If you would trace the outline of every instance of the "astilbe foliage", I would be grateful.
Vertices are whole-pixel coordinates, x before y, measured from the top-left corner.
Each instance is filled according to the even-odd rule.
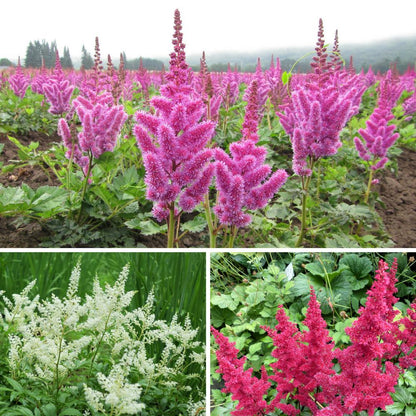
[[[134,130],[138,145],[143,155],[143,160],[146,171],[145,182],[147,186],[147,198],[154,202],[153,213],[157,220],[162,221],[168,218],[171,214],[180,215],[179,209],[186,211],[192,211],[203,199],[210,185],[214,172],[214,167],[211,162],[213,151],[205,147],[214,135],[215,123],[209,120],[200,121],[206,112],[204,104],[201,98],[196,95],[190,83],[192,73],[186,62],[184,48],[180,15],[177,9],[175,13],[174,51],[170,56],[170,70],[166,75],[167,83],[160,87],[160,96],[153,97],[150,102],[155,114],[139,110],[136,114],[137,123]]]
[[[254,412],[235,413],[248,416],[267,414],[277,409],[288,415],[300,415],[300,406],[307,408],[315,415],[343,416],[365,411],[372,416],[377,409],[384,409],[393,402],[390,393],[394,392],[400,373],[416,363],[416,303],[412,304],[405,317],[398,319],[398,311],[393,308],[398,299],[393,295],[398,291],[395,287],[397,267],[396,258],[389,269],[387,263],[381,260],[364,307],[360,308],[358,317],[350,328],[345,330],[350,339],[350,344],[344,348],[335,348],[324,321],[312,287],[311,294],[305,319],[303,323],[307,329],[300,331],[296,325],[290,321],[282,306],[279,306],[276,316],[278,322],[275,328],[262,327],[272,339],[275,347],[271,354],[276,360],[269,365],[274,373],[267,378],[274,383],[276,391],[269,405],[264,405],[267,369],[263,368],[261,379],[253,380],[253,369],[242,369],[246,359],[237,359],[238,352],[225,336],[220,337],[217,330],[211,329],[220,350],[216,352],[219,365],[219,372],[223,374],[227,392],[233,393],[233,400],[245,400],[245,404],[253,402],[261,404],[261,408],[252,408]],[[257,386],[250,389],[256,392],[256,397],[249,391],[249,386]],[[238,383],[245,383],[242,388]]]
[[[267,153],[266,147],[257,146],[258,136],[257,131],[258,123],[257,84],[254,80],[250,86],[251,92],[247,106],[242,132],[243,136],[241,140],[230,145],[230,155],[220,148],[215,148],[216,184],[219,192],[218,203],[214,207],[214,211],[221,223],[239,228],[248,225],[251,221],[251,217],[246,211],[264,208],[267,203],[284,183],[289,175],[281,169],[271,174],[271,166],[264,164]]]

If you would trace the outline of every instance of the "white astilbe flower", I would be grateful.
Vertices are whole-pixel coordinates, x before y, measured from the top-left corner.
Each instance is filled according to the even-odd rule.
[[[78,287],[81,274],[80,264],[76,265],[71,275],[66,295],[61,299],[53,294],[48,300],[39,301],[38,295],[30,300],[29,293],[36,282],[31,282],[20,294],[12,296],[11,300],[3,295],[5,306],[3,326],[10,328],[8,361],[12,376],[18,381],[21,377],[31,380],[31,385],[39,382],[44,387],[46,381],[53,398],[61,391],[76,392],[77,386],[83,385],[84,397],[91,410],[105,414],[120,415],[137,414],[146,407],[141,397],[142,389],[146,389],[148,395],[155,385],[168,398],[175,398],[174,402],[183,406],[189,398],[189,410],[192,403],[201,399],[204,395],[198,385],[204,386],[204,356],[203,347],[197,339],[198,330],[193,328],[188,315],[181,324],[176,314],[169,322],[157,319],[155,312],[155,297],[152,289],[144,305],[134,310],[128,310],[135,292],[124,290],[129,270],[128,264],[124,267],[115,284],[101,287],[97,277],[93,284],[93,291],[82,300],[78,294]],[[197,402],[194,407],[201,415]]]
[[[128,414],[135,414],[144,409],[145,405],[139,402],[141,391],[141,387],[137,384],[130,384],[126,379],[126,374],[129,370],[124,363],[114,365],[108,377],[101,373],[97,373],[97,379],[99,384],[105,393],[93,390],[84,385],[86,399],[88,403],[94,410],[103,412],[106,407],[111,409],[113,414],[117,415]]]

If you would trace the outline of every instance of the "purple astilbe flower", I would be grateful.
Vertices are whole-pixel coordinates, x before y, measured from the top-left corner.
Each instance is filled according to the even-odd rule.
[[[146,170],[145,182],[147,186],[147,199],[154,201],[153,214],[158,221],[171,220],[174,215],[178,220],[181,210],[190,212],[202,201],[210,186],[214,171],[211,161],[213,150],[205,147],[214,135],[215,123],[209,120],[201,121],[206,111],[203,101],[197,96],[191,84],[191,71],[186,62],[179,10],[175,10],[174,52],[170,56],[170,70],[166,75],[167,83],[160,87],[160,96],[153,97],[150,101],[155,113],[140,111],[136,113],[137,123],[134,130],[138,145],[142,152],[144,165]],[[168,240],[169,247],[173,242]]]
[[[260,58],[258,58],[256,69],[253,80],[256,80],[257,90],[257,103],[259,111],[263,114],[264,106],[269,95],[269,86],[266,80],[262,70]],[[251,81],[244,94],[243,99],[248,102],[251,93],[250,89],[252,84]]]
[[[206,114],[205,119],[210,120],[217,121],[219,114],[219,109],[221,105],[223,98],[221,95],[215,92],[217,90],[214,86],[213,80],[209,71],[206,62],[205,53],[204,51],[202,57],[200,61],[200,70],[198,76],[194,77],[193,86],[195,90],[199,95],[203,101],[206,107]]]
[[[26,90],[30,84],[30,81],[28,77],[24,75],[21,65],[20,61],[20,57],[19,56],[18,61],[18,62],[15,73],[9,77],[9,82],[10,86],[13,91],[18,97],[22,98],[25,96]]]
[[[216,91],[217,94],[221,95],[223,99],[222,101],[224,106],[227,111],[231,105],[235,104],[239,96],[240,75],[236,70],[232,72],[230,64],[228,64],[227,71],[222,77],[221,81],[218,85],[218,89]]]
[[[83,167],[85,175],[91,168],[91,164],[92,158],[98,159],[102,153],[113,150],[116,144],[118,136],[124,123],[127,119],[127,115],[124,111],[123,106],[112,106],[113,98],[110,93],[104,93],[96,97],[93,103],[81,96],[72,101],[83,128],[78,134],[78,143],[68,146],[67,158],[72,153],[74,156],[74,161]],[[61,119],[59,123],[59,132],[65,143],[73,142],[73,138],[68,136],[69,128],[65,119]],[[85,163],[85,155],[90,156],[90,163]]]
[[[43,84],[42,89],[47,100],[51,105],[48,111],[52,114],[62,114],[70,110],[70,101],[74,87],[69,80],[65,79],[65,76],[62,70],[58,51],[56,49],[56,60],[54,72],[52,76],[48,78],[48,81]]]
[[[31,87],[32,91],[38,94],[44,94],[43,85],[48,82],[49,77],[45,65],[43,57],[42,58],[42,65],[39,71],[37,72],[32,80]]]
[[[270,100],[276,111],[279,107],[283,108],[288,101],[288,89],[287,85],[284,85],[282,81],[282,72],[279,58],[276,59],[276,65],[274,64],[274,60],[272,57],[271,63],[269,69],[265,71],[264,76],[266,82],[268,86],[268,93]]]
[[[358,137],[354,137],[354,142],[359,155],[364,161],[369,162],[370,169],[374,171],[383,168],[388,160],[387,153],[389,149],[399,137],[399,133],[394,133],[396,125],[387,123],[394,118],[392,109],[401,93],[401,88],[392,80],[391,76],[386,76],[385,80],[382,81],[379,86],[379,96],[378,105],[370,116],[366,123],[366,129],[361,128],[358,131],[363,140]]]
[[[216,182],[219,193],[218,203],[213,207],[220,223],[238,228],[248,225],[251,221],[251,217],[246,211],[264,208],[267,203],[284,183],[289,175],[283,170],[279,170],[271,174],[271,167],[264,162],[268,151],[263,147],[255,145],[258,140],[257,128],[259,119],[257,101],[256,81],[253,81],[250,88],[251,92],[248,103],[243,128],[243,136],[241,140],[230,145],[231,157],[223,150],[219,148],[214,149],[216,162]]]

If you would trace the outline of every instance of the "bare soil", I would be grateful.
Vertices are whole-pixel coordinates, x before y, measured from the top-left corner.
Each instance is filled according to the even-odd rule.
[[[381,178],[377,189],[383,204],[378,205],[377,210],[396,248],[416,248],[416,169],[416,152],[405,150],[398,158],[398,171],[396,175],[386,170]],[[35,248],[40,246],[41,242],[48,238],[48,232],[38,223],[20,224],[15,218],[5,217],[0,217],[0,247],[19,248]],[[33,189],[45,185],[59,185],[53,174],[49,175],[47,169],[43,169],[38,165],[33,166],[24,166],[7,173],[0,174],[0,183],[5,186],[19,186],[24,182]],[[34,132],[18,138],[19,142],[27,146],[33,141],[39,142],[39,150],[45,150],[50,148],[54,142],[60,142],[60,138],[56,136],[49,136]],[[0,156],[0,162],[6,165],[19,160],[18,150],[16,146],[8,140],[6,135],[0,133],[0,143],[5,144]],[[161,235],[145,236],[138,234],[136,243],[144,247],[155,248],[164,248],[166,243],[166,237]],[[201,236],[189,234],[181,240],[182,247],[201,247]]]

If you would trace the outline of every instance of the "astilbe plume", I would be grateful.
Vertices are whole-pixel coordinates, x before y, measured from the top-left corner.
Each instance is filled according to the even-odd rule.
[[[399,311],[392,309],[398,299],[393,294],[398,291],[395,287],[397,266],[397,260],[395,259],[389,271],[386,261],[380,260],[374,283],[369,291],[365,306],[359,309],[359,317],[354,323],[352,327],[345,330],[350,337],[351,345],[343,349],[336,349],[335,354],[341,369],[340,373],[330,378],[321,380],[322,390],[321,399],[339,410],[340,414],[350,414],[354,412],[367,411],[370,416],[379,408],[385,409],[385,406],[393,403],[390,393],[394,391],[401,368],[393,363],[401,352],[398,342],[403,336],[400,330],[400,322],[395,319]]]
[[[389,75],[386,75],[386,78],[380,83],[379,90],[379,98],[377,107],[373,111],[366,123],[366,129],[360,128],[358,131],[364,141],[358,137],[354,137],[354,142],[359,155],[364,161],[369,162],[370,168],[374,171],[383,168],[388,160],[387,153],[389,149],[399,137],[399,133],[394,133],[396,126],[393,124],[388,124],[394,117],[392,109],[401,93],[401,89],[397,87]]]
[[[275,407],[290,415],[295,415],[300,412],[291,403],[297,402],[303,406],[307,406],[315,415],[319,409],[313,396],[319,391],[320,384],[318,378],[328,378],[335,373],[332,368],[333,350],[334,346],[327,329],[325,320],[321,316],[320,308],[314,291],[311,286],[311,294],[304,324],[309,330],[299,331],[296,325],[290,322],[282,306],[279,306],[276,316],[278,323],[274,329],[262,326],[273,340],[275,348],[271,354],[277,360],[271,364],[274,374],[268,378],[277,383],[277,393],[268,408],[271,412]]]
[[[364,91],[360,85],[360,91],[357,91],[357,86],[353,85],[346,90],[339,88],[339,76],[331,68],[331,63],[326,61],[327,57],[326,49],[324,45],[322,20],[320,20],[318,35],[317,54],[313,59],[312,66],[314,72],[298,82],[292,84],[291,98],[289,104],[283,108],[284,113],[279,113],[281,123],[284,129],[291,139],[293,151],[293,171],[300,176],[311,176],[313,164],[320,158],[336,154],[342,144],[339,137],[341,131],[348,121],[357,110],[360,96],[359,92]]]
[[[10,76],[8,80],[11,88],[15,94],[16,95],[21,98],[25,97],[26,90],[30,84],[29,78],[24,74],[21,65],[20,60],[20,56],[18,59],[18,63],[16,67],[16,70],[14,74]]]
[[[257,98],[258,112],[263,113],[266,102],[269,95],[269,86],[266,80],[262,70],[260,58],[258,58],[256,69],[252,80],[256,80],[257,90]],[[243,96],[243,100],[248,102],[251,92],[251,86],[252,84],[251,81]]]
[[[216,93],[222,96],[222,104],[227,111],[231,105],[235,104],[239,96],[240,74],[236,71],[232,71],[229,63],[227,67],[227,72],[223,74],[221,80],[218,84],[216,91]]]
[[[225,384],[224,392],[228,392],[232,394],[232,399],[238,401],[238,403],[235,410],[230,413],[234,416],[246,416],[261,415],[265,414],[267,403],[264,397],[271,384],[267,380],[267,374],[264,367],[262,369],[262,378],[259,379],[252,375],[254,369],[250,368],[245,371],[244,366],[247,357],[237,358],[238,351],[235,347],[235,343],[230,343],[228,338],[211,326],[211,331],[219,348],[216,352],[219,368],[217,372],[221,373]]]
[[[272,104],[277,111],[279,107],[284,109],[284,105],[288,102],[289,95],[287,85],[284,85],[282,81],[282,71],[279,58],[276,58],[276,64],[275,66],[273,56],[271,62],[269,69],[265,71],[264,76],[266,82],[268,86],[268,95]]]
[[[66,156],[69,157],[73,156],[74,161],[83,168],[85,175],[91,169],[91,165],[93,158],[98,159],[102,153],[113,150],[116,144],[118,136],[127,117],[122,105],[117,106],[113,106],[113,96],[109,93],[103,93],[95,98],[93,103],[84,97],[79,96],[72,102],[83,127],[82,131],[77,134],[78,142],[75,144],[66,119],[60,119],[58,123],[58,132],[63,139],[64,143],[68,149]]]
[[[258,138],[257,130],[258,126],[258,118],[257,89],[256,80],[251,83],[251,91],[243,125],[243,136],[241,140],[230,145],[230,156],[223,150],[215,147],[216,182],[219,193],[218,202],[214,207],[214,211],[221,223],[239,228],[248,225],[251,221],[251,217],[246,211],[264,208],[267,203],[286,181],[288,174],[283,170],[278,170],[271,174],[271,166],[264,164],[267,153],[267,149],[256,145]]]
[[[51,105],[48,111],[52,114],[61,114],[70,110],[70,101],[74,86],[66,79],[61,66],[58,50],[56,50],[56,60],[54,72],[52,76],[48,78],[46,82],[42,86],[43,92],[47,100]]]
[[[214,135],[215,123],[209,120],[201,121],[206,111],[205,107],[200,97],[196,95],[190,83],[191,72],[185,60],[184,46],[182,39],[180,14],[176,9],[175,14],[174,51],[171,55],[170,66],[170,72],[166,74],[167,83],[160,87],[160,96],[153,97],[150,102],[155,111],[154,114],[143,111],[137,111],[136,116],[137,123],[134,130],[138,145],[143,155],[143,160],[146,171],[145,182],[147,186],[147,199],[154,201],[153,214],[157,220],[162,221],[173,215],[180,215],[179,209],[186,211],[192,211],[203,199],[210,185],[214,172],[214,166],[210,161],[212,157],[213,151],[205,147]]]

